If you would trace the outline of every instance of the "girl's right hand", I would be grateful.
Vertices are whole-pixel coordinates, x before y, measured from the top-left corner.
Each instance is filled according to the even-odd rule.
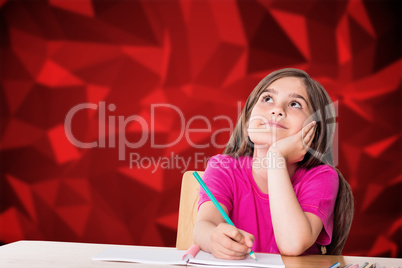
[[[255,238],[252,234],[246,232],[226,223],[220,223],[212,232],[210,237],[211,241],[210,246],[211,252],[215,258],[226,259],[245,259],[250,252]]]
[[[272,144],[268,151],[267,156],[276,156],[280,156],[284,157],[287,163],[290,164],[298,162],[302,160],[310,147],[314,137],[316,129],[316,122],[312,122],[308,124],[297,133],[282,139],[278,140]],[[273,155],[270,153],[274,153]]]

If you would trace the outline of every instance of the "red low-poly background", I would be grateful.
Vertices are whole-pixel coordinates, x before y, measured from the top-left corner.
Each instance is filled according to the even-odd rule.
[[[26,239],[145,245],[175,246],[182,166],[166,166],[157,168],[148,162],[142,162],[149,167],[130,167],[129,154],[135,153],[148,160],[175,157],[191,161],[188,169],[202,170],[206,164],[196,157],[204,159],[223,151],[222,146],[213,146],[213,142],[223,145],[229,138],[230,121],[235,124],[238,114],[238,104],[242,105],[258,81],[273,70],[284,67],[301,68],[323,84],[338,107],[338,166],[353,189],[356,210],[351,232],[343,254],[402,257],[401,96],[401,42],[400,5],[390,1],[231,1],[175,1],[157,0],[145,1],[63,0],[33,1],[1,0],[1,78],[0,105],[1,117],[0,140],[1,169],[0,188],[0,242],[5,243]],[[116,108],[105,110],[105,121],[99,119],[100,109],[82,109],[73,116],[72,133],[78,140],[88,142],[97,141],[100,148],[78,148],[67,139],[64,124],[68,111],[82,103]],[[211,123],[211,131],[195,131],[167,148],[153,148],[151,137],[156,144],[167,144],[179,138],[182,125],[177,110],[185,115],[185,123],[194,128],[206,128],[206,122],[200,119],[189,122],[195,116],[202,116]],[[126,160],[119,160],[117,141],[124,136],[133,143],[145,136],[146,142],[139,148],[125,147]],[[120,129],[114,123],[136,115],[144,119],[148,129],[136,121]],[[152,117],[152,104],[170,104],[178,109],[158,107]],[[212,139],[212,132],[227,129],[219,133]],[[195,148],[191,143],[202,145],[206,148]]]

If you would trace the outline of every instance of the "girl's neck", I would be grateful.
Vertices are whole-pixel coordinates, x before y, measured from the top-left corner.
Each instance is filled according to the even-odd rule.
[[[253,159],[252,171],[253,177],[262,192],[267,193],[268,181],[268,168],[278,168],[284,164],[279,161],[284,161],[283,159],[273,158],[267,158],[267,153],[269,148],[263,148],[259,149],[255,148],[254,150]],[[290,164],[286,163],[286,167],[290,178],[293,176],[297,168],[297,163]]]

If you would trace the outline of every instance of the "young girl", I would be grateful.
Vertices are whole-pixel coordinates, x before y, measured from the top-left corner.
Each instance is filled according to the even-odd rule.
[[[246,258],[251,249],[256,252],[280,253],[284,255],[317,254],[321,253],[340,254],[348,236],[353,216],[353,197],[349,186],[341,174],[333,165],[332,142],[335,126],[335,115],[332,103],[324,89],[319,83],[311,79],[306,72],[296,69],[281,69],[268,75],[257,85],[248,98],[239,120],[223,154],[212,157],[208,163],[203,179],[236,227],[227,224],[203,190],[200,188],[199,211],[193,233],[195,242],[205,251],[210,252],[217,258],[230,259],[241,259]]]

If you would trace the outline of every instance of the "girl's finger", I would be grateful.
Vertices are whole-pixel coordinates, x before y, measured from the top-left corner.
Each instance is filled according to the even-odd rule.
[[[245,237],[242,234],[238,229],[229,225],[226,226],[230,228],[224,229],[222,235],[218,241],[218,242],[222,247],[227,249],[233,252],[236,252],[236,256],[238,252],[241,256],[247,253],[249,249],[249,247],[244,244]],[[230,252],[226,252],[227,255]]]
[[[316,122],[314,121],[312,122],[311,122],[304,127],[302,129],[302,136],[303,138],[306,134],[307,132],[307,134],[313,129],[316,124]]]
[[[239,252],[226,247],[223,245],[219,243],[218,246],[217,251],[227,259],[244,259],[247,254],[244,252]]]
[[[313,141],[315,134],[316,127],[312,127],[307,133],[303,140],[303,144],[307,146],[308,147],[310,147],[312,141]]]
[[[308,139],[311,135],[311,133],[314,133],[315,125],[315,123],[313,122],[309,124],[303,128],[304,132],[303,133],[303,140],[304,140]]]
[[[306,144],[306,148],[307,150],[311,148],[311,145],[313,141],[313,137],[315,136],[313,136],[308,140],[310,141],[306,142],[305,146]]]

